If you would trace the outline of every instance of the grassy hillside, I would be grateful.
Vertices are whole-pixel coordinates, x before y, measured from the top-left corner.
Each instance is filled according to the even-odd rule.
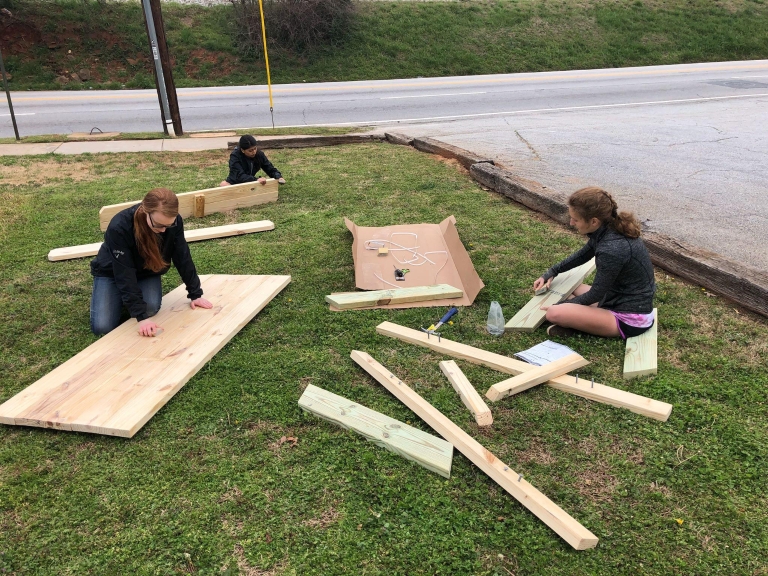
[[[358,2],[354,23],[342,44],[301,54],[273,47],[270,54],[273,82],[279,83],[521,72],[768,58],[768,4],[763,0],[671,0],[599,1],[499,0],[460,2]],[[46,2],[0,0],[13,16],[0,16],[0,42],[15,89],[147,88],[153,85],[145,28],[139,3],[99,3],[86,0]],[[231,6],[204,7],[164,4],[163,11],[178,87],[265,83],[264,61],[239,54],[232,35],[233,18]],[[70,78],[85,68],[87,81]],[[57,77],[69,77],[66,85],[56,84]]]

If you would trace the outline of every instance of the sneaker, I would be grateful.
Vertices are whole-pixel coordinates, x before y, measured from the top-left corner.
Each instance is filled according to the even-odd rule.
[[[568,328],[554,324],[547,328],[547,335],[549,336],[565,338],[570,337],[585,335],[585,333],[581,331],[572,328]]]

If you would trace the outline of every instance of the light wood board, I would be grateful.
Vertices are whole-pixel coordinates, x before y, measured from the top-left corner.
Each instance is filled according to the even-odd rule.
[[[333,423],[356,432],[373,442],[446,478],[450,477],[453,452],[453,446],[446,441],[347,399],[310,384],[305,390],[298,403],[301,408]]]
[[[185,230],[185,238],[187,242],[192,242],[272,230],[275,228],[274,223],[268,220],[258,221],[189,230]],[[48,253],[48,261],[59,261],[92,256],[96,255],[103,242],[89,244],[55,249]]]
[[[492,401],[496,401],[506,397],[523,391],[556,377],[564,375],[573,370],[590,363],[576,352],[554,361],[541,366],[534,366],[529,370],[491,386],[485,396]]]
[[[657,346],[658,310],[654,308],[654,323],[652,327],[644,333],[638,336],[627,338],[626,342],[625,355],[623,374],[624,379],[629,379],[645,375],[657,374]]]
[[[515,375],[536,368],[531,364],[443,338],[439,339],[434,336],[389,322],[384,322],[376,327],[377,333],[410,343],[426,347],[450,356],[486,366],[504,373]],[[546,384],[554,388],[592,400],[628,410],[661,421],[666,421],[671,413],[673,405],[603,385],[566,375],[550,379]]]
[[[290,276],[211,275],[201,277],[205,297],[214,304],[213,309],[190,309],[186,288],[183,284],[165,296],[160,312],[152,319],[165,330],[157,337],[143,337],[138,334],[136,319],[130,319],[42,378],[23,390],[0,406],[0,423],[44,427],[126,437],[131,437],[207,362],[241,329],[291,281]]]
[[[479,426],[490,426],[493,421],[492,415],[490,410],[474,387],[469,381],[465,374],[461,371],[455,361],[452,360],[448,361],[441,361],[438,366],[459,395],[462,402],[469,410],[475,418],[476,422]]]
[[[203,215],[205,215],[277,201],[278,197],[278,182],[273,179],[268,179],[264,185],[253,182],[177,194],[179,202],[179,213],[184,219],[195,215],[196,196],[201,196],[205,199],[201,203],[198,199],[198,208],[203,207]],[[99,210],[100,227],[102,231],[106,230],[111,219],[119,212],[141,202],[137,200],[103,207]]]
[[[332,294],[324,297],[327,302],[339,310],[343,310],[391,304],[396,304],[463,297],[463,291],[446,284],[441,284],[430,286],[418,286],[405,288],[354,292]]]
[[[541,310],[541,306],[550,306],[562,302],[582,283],[587,276],[595,270],[595,258],[580,266],[558,275],[553,279],[551,287],[546,293],[534,297],[512,318],[505,324],[505,331],[519,331],[528,332],[533,331],[542,324],[546,316],[546,310]]]
[[[353,351],[350,357],[388,390],[500,486],[515,498],[575,549],[581,550],[595,547],[599,539],[513,470],[501,461],[403,382],[365,352]]]

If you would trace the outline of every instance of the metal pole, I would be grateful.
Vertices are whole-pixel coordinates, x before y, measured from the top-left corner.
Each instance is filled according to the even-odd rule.
[[[270,105],[270,110],[272,121],[272,126],[274,130],[274,126],[273,102],[268,54],[267,47],[266,30],[265,26],[264,13],[262,0],[259,0],[259,4],[261,20],[262,34],[265,58],[266,71],[267,77],[268,89]]]
[[[160,98],[165,125],[164,129],[171,137],[175,135],[168,103],[162,66],[160,59],[154,21],[149,0],[142,0],[142,1],[153,58],[158,93]]]
[[[166,93],[170,115],[176,135],[179,136],[183,135],[182,125],[175,85],[173,78],[171,62],[166,40],[163,18],[161,9],[160,0],[150,0],[150,4],[154,22],[158,49],[160,60],[162,67]]]
[[[2,77],[4,88],[6,94],[15,135],[17,141],[21,140],[20,139],[11,98],[10,93],[8,86],[6,73],[3,59],[1,49],[0,52],[0,69],[2,72]]]

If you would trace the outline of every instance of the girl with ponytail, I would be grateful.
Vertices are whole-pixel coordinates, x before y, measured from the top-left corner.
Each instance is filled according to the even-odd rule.
[[[202,297],[203,292],[184,234],[183,221],[178,212],[178,199],[172,191],[162,188],[150,190],[141,202],[116,214],[109,223],[103,243],[96,257],[91,263],[91,272],[94,278],[90,318],[92,331],[96,334],[105,334],[119,326],[123,305],[138,322],[138,331],[143,336],[154,336],[161,327],[149,319],[159,311],[162,300],[161,276],[169,270],[172,263],[178,270],[186,286],[191,307],[212,308],[212,304]]]
[[[618,210],[616,202],[608,192],[596,187],[587,187],[577,191],[568,198],[570,223],[579,233],[588,236],[589,240],[584,247],[552,267],[533,283],[534,290],[549,286],[556,275],[586,263],[594,256],[596,264],[596,275],[592,285],[582,284],[574,291],[571,298],[559,304],[542,308],[547,311],[546,318],[553,323],[546,332],[553,336],[569,336],[582,332],[600,336],[626,338],[642,334],[654,324],[653,299],[656,289],[653,269],[648,252],[641,238],[640,224],[632,213]]]

